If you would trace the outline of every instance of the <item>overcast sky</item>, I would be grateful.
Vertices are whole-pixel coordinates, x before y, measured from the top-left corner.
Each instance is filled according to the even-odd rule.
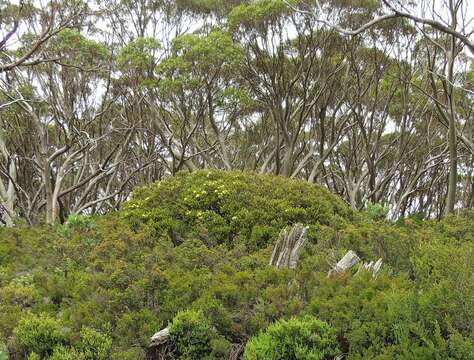
[[[447,4],[449,0],[415,0],[418,4],[417,15],[438,20],[447,23],[449,20],[449,16],[447,12]],[[474,42],[474,0],[463,0],[463,13],[465,13],[465,18],[462,22],[467,25],[465,33],[473,32],[470,37]],[[40,6],[43,6],[48,3],[48,0],[34,0],[34,2]],[[10,0],[10,3],[18,4],[20,0]],[[433,3],[436,10],[436,14],[433,13]],[[389,0],[396,5],[397,0]],[[474,54],[467,54],[471,57],[474,58]],[[0,29],[1,33],[4,29]]]

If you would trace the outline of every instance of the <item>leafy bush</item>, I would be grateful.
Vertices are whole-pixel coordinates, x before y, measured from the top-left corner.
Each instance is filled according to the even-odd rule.
[[[61,345],[54,347],[52,355],[47,359],[50,360],[85,360],[90,358],[85,357],[83,353],[80,352],[76,349],[72,347],[68,347]]]
[[[57,360],[77,359],[90,360],[108,360],[111,349],[112,343],[111,337],[84,326],[79,333],[79,341],[72,346],[61,323],[57,320],[45,314],[36,315],[30,314],[18,321],[18,326],[14,329],[15,339],[21,352],[27,354],[31,357],[39,356],[41,358],[45,358]]]
[[[8,350],[5,344],[1,342],[0,343],[0,360],[8,360],[9,358]]]
[[[336,336],[336,331],[326,323],[311,317],[307,316],[301,319],[281,320],[269,326],[266,330],[250,340],[246,346],[244,356],[245,360],[320,360],[331,359],[340,353]]]
[[[368,221],[380,221],[386,219],[387,216],[389,212],[389,208],[386,207],[381,204],[375,203],[375,204],[369,202],[363,212],[364,219]]]
[[[119,214],[73,219],[67,234],[49,226],[0,228],[0,339],[7,343],[9,352],[21,360],[29,358],[43,359],[49,356],[125,359],[144,359],[150,336],[187,310],[193,314],[184,316],[181,329],[198,318],[203,327],[190,326],[200,339],[197,343],[183,341],[180,345],[184,355],[217,359],[227,358],[230,348],[236,349],[280,319],[301,318],[306,314],[327,323],[336,331],[340,350],[350,359],[472,359],[474,340],[474,212],[467,210],[439,221],[424,221],[409,218],[394,222],[369,219],[348,209],[339,199],[316,186],[278,177],[219,171],[202,171],[179,176],[137,191],[134,199]],[[274,242],[282,227],[299,220],[309,226],[309,237],[296,270],[277,269],[268,265]],[[327,272],[351,248],[365,261],[383,259],[384,264],[376,279],[364,272],[356,276],[350,273],[328,280]],[[39,322],[44,318],[49,325],[40,332],[24,323]],[[183,335],[192,339],[193,333],[183,330]]]
[[[59,321],[45,314],[36,315],[32,314],[28,314],[19,321],[17,326],[14,331],[15,337],[21,351],[26,354],[31,353],[35,353],[41,357],[45,357],[51,354],[54,348],[58,345],[64,344],[68,341],[62,326]]]
[[[80,332],[80,341],[74,346],[84,355],[84,359],[91,360],[105,360],[109,359],[109,355],[111,350],[112,344],[112,339],[107,335],[99,332],[87,327],[83,327]]]
[[[206,358],[209,358],[212,351],[211,341],[215,336],[215,334],[208,319],[200,311],[188,310],[187,311],[179,312],[173,319],[169,327],[171,343],[175,345],[180,359],[193,360],[198,360]]]
[[[84,241],[89,244],[93,244],[98,241],[97,226],[93,218],[89,216],[75,214],[71,214],[67,219],[67,221],[63,224],[58,225],[58,232],[62,235],[67,238],[71,238],[72,234],[76,232],[80,231]]]
[[[356,215],[341,200],[319,186],[275,176],[259,176],[250,173],[234,172],[225,172],[214,170],[202,170],[189,174],[181,173],[174,177],[137,190],[132,200],[125,205],[121,215],[136,229],[142,231],[150,231],[156,236],[165,236],[177,245],[186,240],[198,238],[209,246],[224,244],[231,246],[242,243],[253,249],[260,249],[266,247],[280,230],[287,225],[299,222],[311,225],[322,224],[339,228]]]

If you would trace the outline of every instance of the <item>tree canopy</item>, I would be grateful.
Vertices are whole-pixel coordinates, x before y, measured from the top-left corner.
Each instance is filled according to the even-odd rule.
[[[373,1],[368,2],[259,0],[255,1],[91,1],[78,0],[57,2],[1,1],[0,64],[0,197],[8,215],[5,222],[49,223],[64,222],[69,214],[99,214],[118,209],[134,188],[175,174],[181,170],[193,171],[203,168],[252,171],[301,179],[322,185],[343,198],[354,209],[364,209],[370,202],[389,207],[393,219],[414,214],[438,218],[457,209],[474,207],[473,156],[473,65],[469,37],[472,32],[472,9],[466,0],[443,2],[425,0],[420,3]]]

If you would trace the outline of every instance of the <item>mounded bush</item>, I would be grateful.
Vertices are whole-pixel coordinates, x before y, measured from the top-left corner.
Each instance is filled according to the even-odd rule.
[[[196,238],[200,239],[209,246],[224,243],[231,246],[237,243],[244,243],[250,248],[257,249],[266,247],[285,226],[298,222],[312,225],[323,224],[337,228],[355,216],[354,212],[347,207],[342,200],[320,186],[276,176],[264,175],[243,172],[210,170],[203,170],[190,173],[180,173],[176,176],[137,190],[134,194],[133,199],[123,206],[122,215],[138,230],[147,230],[158,236],[165,236],[177,245],[188,239]]]
[[[331,326],[324,322],[309,316],[299,319],[295,318],[287,320],[281,320],[269,326],[267,329],[251,339],[246,346],[244,356],[244,360],[321,360],[332,359],[340,353],[335,330]]]
[[[187,310],[178,313],[173,319],[169,327],[171,343],[176,347],[177,355],[179,359],[188,360],[192,360],[209,359],[212,352],[212,341],[216,336],[215,332],[212,328],[211,324],[201,311]]]
[[[112,339],[107,335],[99,332],[91,328],[85,327],[80,330],[80,340],[71,346],[58,345],[53,349],[53,353],[47,360],[106,360],[110,359],[110,356],[112,344]]]
[[[25,354],[35,353],[41,357],[45,357],[51,354],[54,348],[59,345],[67,343],[67,338],[60,322],[53,318],[45,314],[36,315],[30,314],[20,319],[17,326],[14,330],[15,339],[21,352]]]
[[[28,359],[33,358],[56,360],[81,359],[86,360],[108,360],[112,346],[112,339],[107,335],[88,327],[83,327],[80,332],[78,340],[72,343],[61,322],[46,314],[35,315],[29,314],[18,321],[18,324],[14,330],[14,339],[19,351]]]
[[[110,354],[112,345],[112,339],[107,335],[99,332],[93,329],[88,327],[83,327],[80,332],[80,340],[75,346],[84,356],[85,359],[90,360],[105,360],[109,359]]]
[[[182,352],[174,358],[226,359],[230,349],[237,349],[279,319],[301,318],[305,313],[329,324],[336,330],[341,351],[350,359],[472,359],[474,351],[474,272],[474,211],[467,211],[436,221],[422,221],[414,217],[393,222],[382,219],[378,210],[369,216],[355,214],[338,199],[316,186],[277,177],[231,172],[201,171],[194,174],[183,174],[138,191],[134,199],[120,213],[94,217],[72,217],[62,226],[0,228],[0,336],[11,354],[20,360],[82,358],[91,348],[92,359],[103,358],[131,360],[144,359],[151,335],[176,320],[182,335],[174,337]],[[299,220],[309,226],[309,240],[296,270],[278,269],[268,265],[273,243],[282,226]],[[354,271],[336,278],[327,279],[327,270],[349,250],[354,250],[365,261],[383,258],[384,264],[376,279],[365,273],[354,276]],[[59,336],[42,336],[50,331],[24,324],[36,316],[50,319]],[[180,312],[186,309],[200,309],[200,315],[184,315]],[[7,352],[0,343],[0,358]],[[85,328],[91,329],[90,337],[84,336]],[[109,335],[113,340],[109,352]],[[198,210],[206,215],[198,218]]]
[[[47,359],[50,360],[85,360],[94,359],[85,357],[83,353],[80,352],[76,349],[72,347],[68,347],[61,345],[54,347],[52,355]]]

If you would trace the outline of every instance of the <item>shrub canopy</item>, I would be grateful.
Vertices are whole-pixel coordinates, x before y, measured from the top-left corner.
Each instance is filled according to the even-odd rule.
[[[247,344],[261,343],[276,329],[283,332],[296,321],[298,338],[307,338],[309,329],[337,338],[337,348],[350,359],[473,359],[474,352],[474,212],[468,211],[437,221],[421,221],[415,218],[392,223],[378,216],[368,218],[353,212],[339,199],[316,186],[277,177],[232,172],[203,171],[176,177],[137,191],[135,197],[119,213],[98,217],[77,216],[58,226],[0,228],[0,358],[8,352],[18,358],[59,359],[80,358],[137,360],[145,357],[151,335],[173,323],[177,334],[170,345],[181,349],[179,357],[191,354],[210,359],[221,359]],[[268,265],[273,245],[281,228],[298,220],[309,226],[308,239],[296,270],[277,269]],[[328,280],[327,272],[351,248],[365,261],[383,259],[384,264],[376,279],[366,272],[354,274],[356,270]],[[283,337],[281,343],[285,351],[294,351],[294,339]],[[187,347],[185,339],[196,337],[196,349]],[[305,316],[319,321],[306,323]]]
[[[300,319],[281,320],[271,325],[263,332],[251,339],[247,344],[244,356],[245,360],[320,360],[331,359],[339,354],[339,350],[336,335],[336,331],[326,323],[312,317],[308,316]]]
[[[163,236],[178,244],[189,239],[199,239],[209,246],[224,244],[231,246],[238,244],[244,244],[252,249],[264,248],[273,241],[281,229],[288,225],[299,222],[315,226],[319,224],[340,228],[344,224],[355,217],[355,213],[339,198],[320,186],[276,176],[267,175],[259,176],[245,172],[209,170],[201,170],[190,174],[181,173],[176,176],[135,191],[133,199],[125,205],[121,215],[137,230],[151,232],[156,236]]]

